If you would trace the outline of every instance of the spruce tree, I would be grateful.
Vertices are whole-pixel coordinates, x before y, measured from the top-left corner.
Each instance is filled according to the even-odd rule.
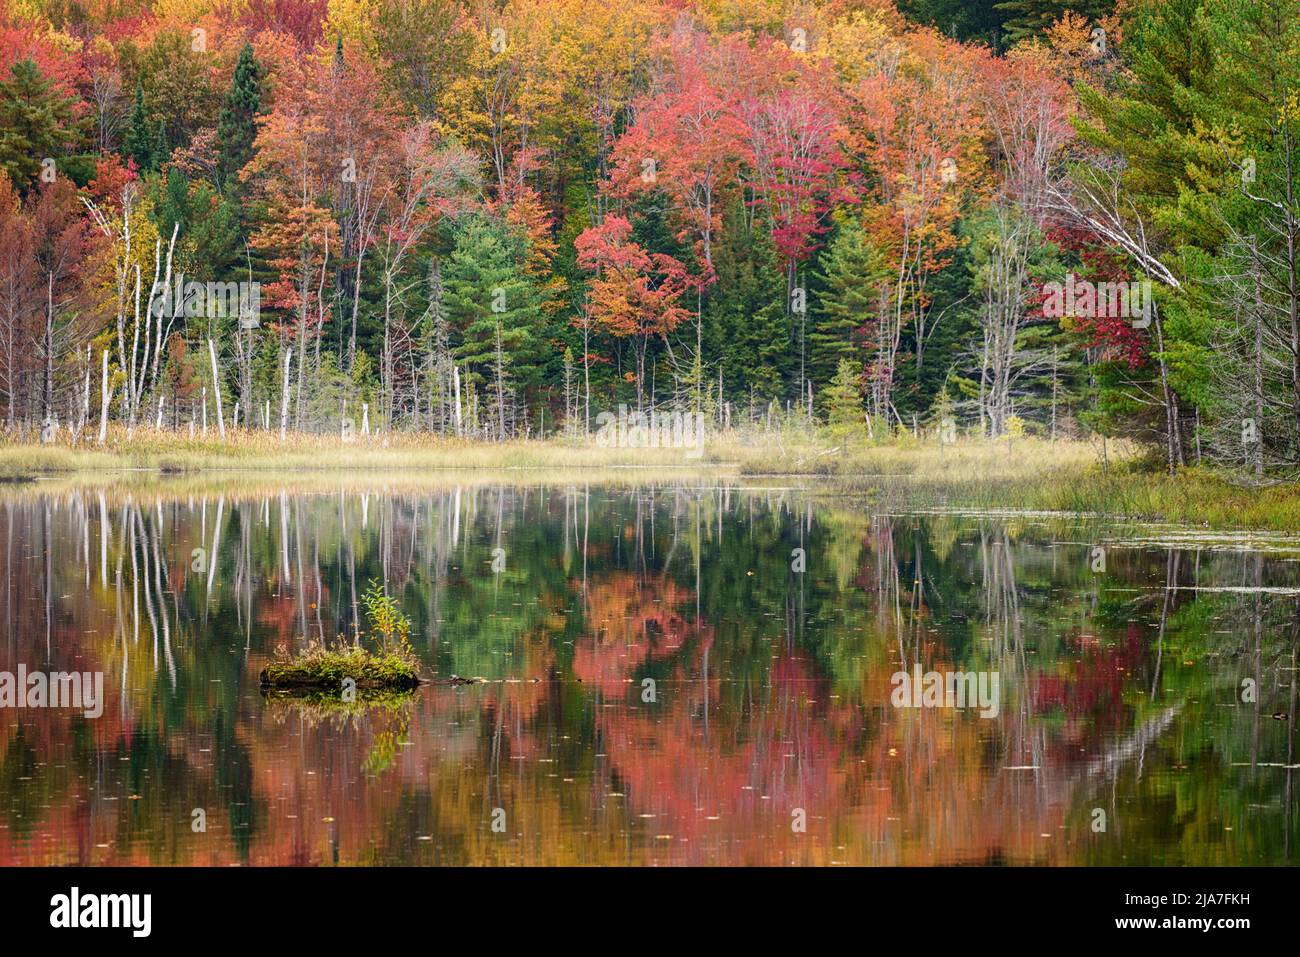
[[[849,358],[840,358],[833,381],[823,394],[827,410],[829,428],[833,435],[843,438],[860,437],[865,434],[865,423],[861,384],[862,372],[860,364]]]
[[[123,153],[126,158],[135,162],[137,170],[142,173],[154,170],[154,148],[157,140],[150,131],[145,107],[142,85],[137,84],[133,107],[130,115],[129,124],[123,147]]]
[[[223,188],[229,189],[237,182],[238,174],[253,156],[253,146],[257,133],[256,119],[261,110],[261,94],[262,68],[255,58],[251,44],[244,44],[235,69],[231,88],[225,99],[219,116],[217,130],[219,147],[218,164],[218,175]]]
[[[152,157],[155,169],[159,169],[170,160],[171,150],[164,121],[160,119],[158,125],[155,138]]]
[[[828,252],[820,279],[825,286],[810,335],[811,352],[810,367],[814,382],[827,382],[837,373],[841,359],[854,357],[860,345],[854,342],[855,334],[875,313],[880,283],[887,280],[887,273],[881,255],[870,244],[865,232],[859,224],[851,222],[841,226]]]
[[[8,77],[0,83],[0,173],[6,174],[17,187],[24,189],[36,180],[42,169],[44,158],[60,158],[80,137],[72,109],[73,99],[62,94],[31,60],[23,60],[14,64]]]
[[[526,249],[522,240],[499,221],[473,215],[458,223],[454,249],[443,265],[444,302],[450,322],[461,338],[455,355],[468,368],[467,380],[478,382],[488,392],[495,388],[499,357],[502,369],[509,367],[511,378],[522,386],[537,384],[544,358],[540,353],[543,342],[537,326],[540,319],[537,290],[523,271]]]

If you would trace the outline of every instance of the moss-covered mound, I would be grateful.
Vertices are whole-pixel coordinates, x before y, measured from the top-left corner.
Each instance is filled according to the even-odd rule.
[[[274,662],[263,670],[260,677],[263,688],[284,689],[308,689],[326,692],[342,693],[348,686],[345,682],[351,678],[356,689],[378,689],[397,690],[414,688],[420,684],[415,661],[409,656],[395,653],[375,654],[359,647],[333,651],[316,649],[298,657]]]

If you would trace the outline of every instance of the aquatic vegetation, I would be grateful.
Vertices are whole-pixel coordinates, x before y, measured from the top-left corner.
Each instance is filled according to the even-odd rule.
[[[385,655],[410,655],[409,639],[411,628],[411,620],[403,614],[396,599],[385,592],[384,587],[378,580],[372,580],[369,587],[362,595],[362,602],[365,607],[373,629],[381,644],[381,653]]]
[[[299,656],[274,662],[263,670],[260,681],[264,687],[287,688],[337,689],[342,693],[354,693],[358,689],[392,689],[413,688],[419,685],[418,664],[410,646],[411,621],[401,610],[395,598],[386,594],[382,583],[374,579],[361,597],[378,647],[370,651],[358,641],[350,646],[332,649],[315,641]]]
[[[299,656],[275,661],[264,668],[259,677],[263,686],[272,688],[335,689],[337,693],[378,688],[413,688],[420,684],[416,660],[408,654],[400,652],[372,652],[358,645],[342,649],[328,649],[316,643]]]

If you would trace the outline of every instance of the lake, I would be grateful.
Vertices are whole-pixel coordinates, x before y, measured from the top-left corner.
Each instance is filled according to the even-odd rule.
[[[237,478],[194,484],[113,477],[103,484],[34,483],[0,490],[0,670],[19,693],[21,674],[102,676],[102,700],[60,707],[0,691],[0,864],[183,865],[897,864],[1288,864],[1296,859],[1296,672],[1300,611],[1300,540],[1119,524],[1062,515],[883,511],[870,493],[810,480],[546,485],[519,480],[417,481]],[[427,684],[409,695],[345,701],[264,695],[258,675],[271,659],[311,646],[368,641],[358,597],[375,580],[401,601]]]

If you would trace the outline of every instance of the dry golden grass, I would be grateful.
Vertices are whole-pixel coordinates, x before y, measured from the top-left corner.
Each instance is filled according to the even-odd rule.
[[[250,470],[336,472],[407,470],[423,471],[645,469],[666,472],[733,472],[751,475],[921,475],[937,481],[998,480],[1041,477],[1088,468],[1099,461],[1099,446],[1076,442],[1049,442],[1029,438],[992,442],[969,440],[950,446],[905,439],[885,444],[827,439],[814,432],[790,428],[769,432],[724,432],[710,437],[703,448],[603,448],[592,439],[556,439],[494,443],[397,433],[345,442],[336,436],[290,433],[282,443],[277,433],[230,431],[224,442],[211,431],[207,438],[188,438],[188,434],[139,428],[129,440],[123,427],[114,426],[103,446],[92,440],[78,444],[0,443],[0,478],[79,472],[105,473],[132,470],[183,472]]]
[[[418,435],[395,434],[344,441],[340,437],[295,433],[281,442],[278,433],[230,430],[224,442],[211,430],[207,438],[189,438],[188,434],[139,428],[129,440],[124,428],[114,426],[103,446],[92,440],[73,447],[65,444],[15,443],[0,444],[0,477],[12,478],[73,472],[104,472],[139,469],[167,472],[192,472],[218,470],[249,470],[349,472],[359,470],[406,470],[652,468],[658,470],[716,470],[717,464],[688,449],[601,448],[593,441],[546,440],[491,443]]]
[[[403,435],[344,443],[337,437],[291,434],[282,445],[277,434],[231,432],[224,443],[211,431],[207,439],[141,429],[128,441],[124,429],[113,428],[105,447],[93,442],[79,446],[0,443],[0,479],[11,483],[0,492],[2,498],[73,492],[91,486],[111,494],[142,499],[221,494],[230,497],[351,492],[398,494],[489,484],[619,485],[742,480],[748,485],[797,480],[811,490],[847,493],[877,506],[902,510],[935,507],[1049,510],[1105,517],[1285,531],[1300,530],[1300,485],[1248,487],[1207,471],[1188,470],[1172,478],[1146,464],[1139,447],[1112,442],[1104,469],[1100,443],[1019,438],[1009,442],[966,439],[949,446],[906,438],[884,444],[838,439],[794,427],[772,432],[727,432],[711,436],[700,455],[692,449],[601,448],[592,440],[518,441],[498,444]]]
[[[1035,438],[990,441],[967,439],[948,445],[905,438],[878,444],[853,439],[838,441],[804,433],[787,431],[755,434],[723,433],[708,444],[705,456],[716,461],[734,462],[744,475],[787,474],[850,477],[883,476],[913,476],[944,484],[1064,479],[1102,466],[1101,444],[1064,440],[1053,442]],[[1109,447],[1109,459],[1116,463],[1129,460],[1135,451],[1126,444]]]

